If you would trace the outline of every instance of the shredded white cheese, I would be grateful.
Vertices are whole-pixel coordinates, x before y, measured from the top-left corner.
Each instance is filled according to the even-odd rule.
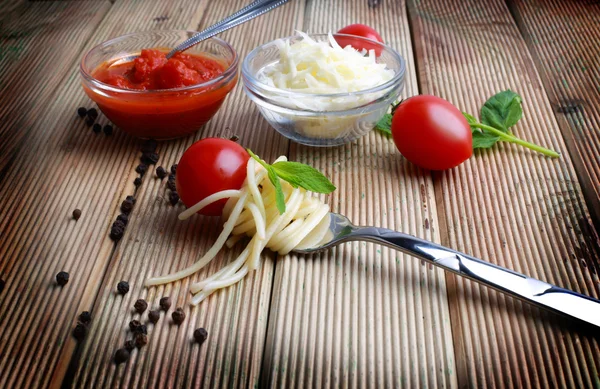
[[[350,46],[341,47],[330,32],[328,42],[316,41],[303,32],[297,32],[303,39],[292,44],[288,41],[281,40],[277,41],[280,57],[278,61],[263,68],[257,75],[259,80],[268,85],[282,90],[312,94],[328,94],[357,92],[383,84],[394,77],[394,71],[387,68],[385,63],[378,63],[374,51],[359,51]],[[293,103],[297,108],[318,111],[329,111],[350,109],[369,102],[378,97],[371,95],[365,96],[348,96],[326,99],[321,98],[317,99],[311,98],[293,99]]]

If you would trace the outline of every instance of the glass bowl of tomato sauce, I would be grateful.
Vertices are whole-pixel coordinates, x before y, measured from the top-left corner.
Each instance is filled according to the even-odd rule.
[[[182,137],[196,132],[217,112],[228,94],[237,83],[238,55],[228,43],[218,38],[211,38],[167,60],[166,55],[170,49],[197,33],[193,31],[149,31],[129,34],[101,43],[89,51],[83,58],[80,65],[80,73],[84,90],[113,124],[136,137],[161,140]]]

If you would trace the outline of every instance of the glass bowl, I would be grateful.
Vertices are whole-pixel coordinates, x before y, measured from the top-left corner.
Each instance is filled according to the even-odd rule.
[[[367,89],[349,93],[319,94],[301,93],[277,88],[266,84],[258,79],[257,75],[267,66],[279,61],[279,51],[276,41],[270,42],[256,48],[246,56],[242,64],[242,79],[245,93],[257,106],[263,116],[274,129],[289,139],[302,144],[312,146],[335,146],[350,142],[368,133],[388,110],[391,104],[397,100],[404,87],[405,75],[405,61],[395,50],[384,44],[360,37],[337,34],[333,37],[348,38],[356,42],[364,41],[364,46],[374,48],[378,54],[377,63],[384,63],[395,72],[394,77],[383,84]],[[334,110],[319,111],[307,108],[302,102],[309,99],[312,107],[321,103],[331,105]],[[328,34],[308,35],[316,41],[328,41]],[[291,43],[301,40],[301,36],[293,36],[282,39]]]
[[[135,54],[139,54],[144,48],[162,48],[168,50],[197,33],[195,31],[151,31],[128,34],[102,43],[91,49],[83,58],[80,65],[80,74],[85,92],[94,101],[109,120],[124,131],[141,138],[170,139],[189,135],[200,129],[219,109],[227,95],[237,83],[238,56],[234,49],[226,42],[217,38],[208,39],[187,50],[188,54],[200,54],[223,64],[225,71],[217,77],[201,84],[178,88],[146,91],[119,88],[96,80],[93,76],[93,71],[106,62],[113,63]]]

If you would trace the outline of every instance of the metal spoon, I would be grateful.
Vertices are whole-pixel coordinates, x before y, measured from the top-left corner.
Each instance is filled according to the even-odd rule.
[[[257,0],[217,23],[194,35],[183,42],[170,51],[165,57],[169,59],[178,52],[184,51],[204,40],[219,34],[225,31],[262,15],[280,6],[290,0]],[[121,58],[113,64],[129,62],[140,56],[136,54]]]
[[[298,253],[307,254],[323,251],[348,241],[369,241],[387,246],[424,260],[437,266],[538,306],[567,316],[576,318],[596,326],[600,328],[600,301],[584,295],[540,281],[448,248],[410,235],[383,228],[371,227],[358,227],[352,224],[349,219],[342,215],[335,213],[330,213],[330,225],[331,239],[326,243],[314,248],[293,251]]]
[[[257,0],[221,21],[196,34],[180,44],[168,53],[166,57],[170,58],[178,52],[184,51],[200,42],[236,26],[244,23],[264,14],[285,3],[290,0]]]

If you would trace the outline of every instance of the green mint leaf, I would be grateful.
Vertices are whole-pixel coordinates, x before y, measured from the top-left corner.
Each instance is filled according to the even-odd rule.
[[[465,112],[462,112],[463,115],[466,119],[469,125],[472,126],[475,124],[478,124],[478,120],[473,116]]]
[[[272,166],[278,176],[295,187],[301,187],[307,190],[317,193],[323,193],[327,194],[333,192],[336,188],[329,179],[316,169],[310,166],[298,162],[282,161],[273,164]]]
[[[499,137],[494,135],[487,132],[484,132],[478,129],[471,128],[472,132],[472,146],[474,150],[480,148],[484,149],[493,147],[500,139]]]
[[[385,114],[377,123],[375,127],[375,129],[381,132],[387,136],[391,136],[392,134],[391,130],[392,114]]]
[[[273,185],[275,189],[276,198],[276,205],[278,209],[280,214],[284,213],[286,209],[284,194],[281,186],[280,179],[275,171],[272,166],[268,166],[267,170],[269,179]]]
[[[272,166],[268,164],[255,154],[249,149],[246,149],[250,156],[260,164],[267,170],[268,177],[273,186],[274,186],[276,198],[276,205],[278,209],[280,214],[284,213],[286,209],[285,200],[284,194],[281,186],[280,179],[275,171]]]
[[[377,123],[374,128],[389,137],[392,136],[391,125],[392,127],[392,119],[395,112],[398,107],[403,103],[404,99],[402,99],[396,103],[392,103],[391,106],[390,113],[384,115]]]
[[[246,149],[246,150],[254,160],[255,160],[264,167],[264,168],[268,170],[269,165],[254,153],[249,149]]]
[[[462,112],[471,128],[472,134],[472,145],[473,149],[483,149],[492,147],[499,141],[504,141],[520,145],[553,158],[559,158],[560,154],[553,150],[525,141],[514,136],[509,130],[513,126],[520,120],[523,114],[521,104],[522,100],[520,96],[514,92],[507,90],[495,95],[488,99],[481,109],[481,122],[468,113]]]
[[[249,149],[247,151],[251,157],[259,163],[267,170],[268,176],[276,191],[276,204],[280,214],[284,213],[286,208],[284,194],[281,186],[280,179],[287,181],[293,188],[301,187],[312,192],[329,194],[337,188],[331,182],[331,181],[316,169],[312,167],[298,162],[282,161],[269,165]]]
[[[472,145],[473,149],[486,148],[490,148],[494,146],[496,142],[500,140],[498,136],[485,131],[478,127],[480,124],[477,119],[473,116],[463,111],[463,115],[471,127],[472,135]]]
[[[480,117],[483,124],[490,126],[507,133],[510,133],[509,128],[515,125],[521,118],[523,113],[521,105],[522,99],[518,94],[510,90],[506,90],[495,95],[487,100],[481,109]]]

